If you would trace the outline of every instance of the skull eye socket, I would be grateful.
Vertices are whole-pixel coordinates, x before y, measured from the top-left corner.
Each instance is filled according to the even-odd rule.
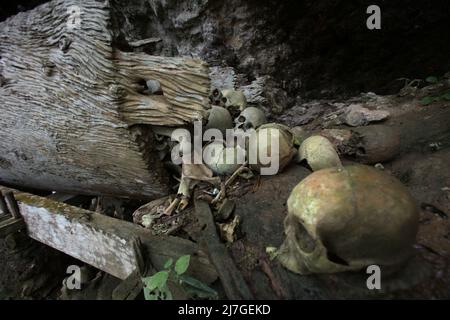
[[[227,98],[226,97],[222,97],[221,101],[224,103],[228,102],[227,101]]]
[[[302,251],[306,253],[312,253],[314,250],[316,246],[315,241],[307,231],[304,226],[300,223],[297,224],[297,229],[295,233],[296,241],[299,245]]]
[[[242,115],[238,117],[237,120],[238,122],[243,123],[247,120],[246,119],[244,115],[243,117]]]

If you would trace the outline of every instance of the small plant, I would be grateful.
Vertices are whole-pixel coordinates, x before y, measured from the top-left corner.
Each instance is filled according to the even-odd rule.
[[[425,106],[426,106],[431,104],[435,102],[444,101],[442,100],[450,101],[450,91],[446,91],[446,92],[437,96],[427,96],[423,98],[422,97],[421,104]],[[439,83],[440,79],[434,76],[430,76],[425,79],[425,81],[430,84],[435,84]]]
[[[430,76],[428,77],[424,80],[428,83],[433,84],[437,84],[439,81],[440,80],[436,77],[434,76]]]
[[[422,97],[421,104],[425,106],[426,106],[431,104],[435,102],[444,101],[442,100],[450,101],[450,91],[445,92],[445,93],[438,96],[427,96],[423,98]]]
[[[173,298],[172,293],[169,287],[169,284],[177,285],[181,287],[190,298],[205,299],[217,299],[218,297],[217,292],[202,282],[190,276],[186,275],[190,262],[190,255],[182,256],[174,263],[173,259],[169,259],[164,266],[164,270],[160,271],[149,277],[142,278],[144,285],[144,296],[146,300],[172,300]]]

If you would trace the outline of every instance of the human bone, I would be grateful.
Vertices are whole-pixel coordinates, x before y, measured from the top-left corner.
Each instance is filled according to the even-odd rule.
[[[332,143],[326,138],[322,136],[312,136],[303,141],[300,147],[299,152],[299,160],[302,161],[306,160],[307,163],[313,171],[321,170],[326,168],[342,166],[341,162],[337,153]]]
[[[206,125],[206,129],[210,129],[213,128],[218,129],[222,131],[233,128],[233,120],[229,112],[226,108],[218,106],[213,105],[209,112],[208,120]]]
[[[214,142],[204,147],[204,161],[207,167],[211,169],[215,174],[222,175],[230,175],[236,171],[245,160],[245,150],[238,146],[234,147],[226,147],[221,143]]]
[[[397,128],[385,125],[372,125],[353,129],[352,130],[353,139],[352,140],[353,154],[349,154],[355,157],[359,161],[366,164],[374,164],[390,160],[398,154],[401,144],[401,138],[399,130]]]
[[[247,102],[246,98],[243,92],[239,90],[231,90],[227,89],[222,91],[222,98],[224,98],[227,100],[224,100],[225,106],[226,108],[235,107],[242,111],[246,108]]]
[[[263,163],[260,157],[261,154],[266,156],[278,158],[279,168],[279,173],[289,164],[296,152],[294,145],[294,139],[293,135],[288,127],[277,123],[270,123],[260,126],[256,131],[256,135],[254,140],[255,145],[249,145],[247,149],[250,157],[250,153],[256,157],[256,161],[250,161],[250,167],[255,170],[260,171],[264,167],[270,167],[271,163],[267,164]],[[278,138],[278,151],[272,145],[272,137]]]
[[[374,264],[387,269],[394,270],[400,267],[411,257],[418,229],[419,215],[416,203],[406,188],[395,178],[375,168],[363,165],[355,165],[342,168],[331,168],[314,172],[299,183],[292,191],[287,201],[288,213],[284,223],[286,238],[279,251],[279,259],[283,266],[292,271],[300,274],[323,273],[330,273],[359,270]]]
[[[260,109],[255,107],[248,107],[242,111],[235,121],[237,127],[242,128],[246,130],[251,128],[256,129],[267,122],[267,120],[263,110]]]

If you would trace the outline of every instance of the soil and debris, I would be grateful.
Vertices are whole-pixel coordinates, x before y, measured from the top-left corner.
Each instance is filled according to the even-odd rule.
[[[176,236],[198,243],[203,242],[204,228],[195,212],[194,200],[200,200],[210,203],[217,234],[252,293],[257,299],[344,299],[348,298],[450,299],[450,101],[450,72],[428,79],[397,78],[406,68],[402,63],[393,68],[387,52],[383,51],[373,68],[384,75],[371,80],[367,72],[362,79],[345,71],[355,62],[347,59],[358,51],[358,47],[339,51],[336,58],[324,53],[328,59],[346,60],[341,64],[334,62],[328,71],[312,68],[320,54],[306,56],[304,63],[292,60],[295,44],[303,43],[299,50],[304,51],[311,39],[302,43],[305,32],[295,32],[301,39],[289,34],[291,29],[304,30],[303,24],[294,26],[287,24],[277,34],[267,22],[260,41],[250,41],[247,49],[245,44],[251,33],[261,27],[256,23],[248,28],[246,22],[260,13],[265,17],[275,12],[277,17],[289,16],[291,3],[259,10],[246,10],[247,5],[235,0],[238,23],[229,30],[249,30],[225,42],[218,26],[211,17],[223,15],[227,8],[205,4],[195,4],[189,17],[180,11],[183,6],[176,7],[155,1],[152,8],[137,2],[121,13],[116,12],[112,23],[119,24],[125,21],[123,31],[116,36],[117,44],[123,48],[157,54],[173,55],[191,53],[213,63],[211,70],[212,85],[211,102],[214,106],[204,126],[222,130],[233,128],[240,130],[256,129],[268,123],[287,126],[286,140],[289,144],[282,173],[272,176],[261,176],[258,168],[246,164],[224,165],[225,153],[219,152],[207,165],[173,164],[170,160],[171,151],[183,143],[169,139],[172,131],[154,128],[156,149],[172,178],[173,192],[165,197],[148,202],[104,196],[64,195],[48,192],[41,195],[148,228],[155,236]],[[360,163],[372,166],[400,180],[408,189],[420,209],[419,229],[413,257],[401,270],[383,279],[383,291],[367,291],[365,272],[301,275],[287,271],[277,260],[277,250],[285,239],[284,221],[287,214],[287,200],[292,190],[299,182],[330,162],[335,166]],[[0,267],[0,299],[110,299],[122,281],[32,240],[19,232],[0,240],[0,260],[5,261]],[[333,146],[329,161],[317,163],[298,150],[307,137],[324,137]],[[68,290],[64,283],[69,265],[82,266],[82,290]],[[134,21],[143,18],[149,30],[165,30],[165,40],[155,39],[145,43],[132,40],[141,36],[141,25]],[[425,71],[423,54],[401,53],[418,60],[421,76],[439,70],[438,62]],[[324,33],[319,28],[332,29],[345,11],[325,25],[322,17],[309,38]],[[139,11],[159,13],[161,18],[150,21]],[[212,285],[224,299],[226,292],[219,280]],[[391,94],[381,95],[371,92],[355,93],[372,87]],[[320,9],[307,0],[304,8],[315,13]],[[320,45],[313,48],[314,53],[334,52]],[[159,92],[158,84],[149,84],[150,95]],[[358,58],[359,66],[372,65],[363,58]],[[440,26],[442,15],[435,12],[436,26]],[[207,40],[201,39],[198,30],[204,28]],[[439,54],[440,67],[446,68],[445,59]],[[332,6],[325,6],[325,15],[335,11]],[[122,1],[115,1],[114,6],[119,8]],[[285,53],[276,60],[278,50]],[[363,38],[364,33],[360,29],[357,34]],[[240,152],[235,148],[232,157]]]
[[[305,103],[303,112],[290,111],[289,115],[279,116],[278,121],[292,127],[295,137],[301,139],[319,133],[334,144],[344,166],[357,162],[368,163],[399,179],[408,188],[420,207],[420,227],[415,248],[416,255],[401,274],[386,280],[386,290],[377,294],[361,289],[365,278],[365,273],[349,273],[325,275],[301,276],[285,271],[270,252],[270,248],[278,248],[284,240],[283,221],[287,213],[286,200],[294,186],[311,173],[311,167],[303,161],[292,161],[284,171],[274,176],[261,176],[246,165],[234,167],[226,176],[217,176],[206,166],[190,165],[174,171],[174,190],[180,190],[184,179],[188,180],[187,193],[176,193],[147,203],[101,196],[59,196],[63,201],[117,218],[131,221],[151,230],[156,235],[172,235],[199,242],[203,231],[198,223],[191,200],[194,188],[201,199],[210,202],[219,236],[229,249],[232,257],[253,293],[260,298],[276,299],[291,298],[404,298],[450,298],[450,275],[448,264],[450,260],[450,169],[449,133],[446,124],[450,119],[450,102],[444,99],[427,106],[422,103],[423,95],[428,93],[430,88],[424,87],[411,96],[398,95],[384,96],[368,93],[344,101],[319,100]],[[2,298],[47,299],[110,299],[120,280],[46,247],[19,234],[3,241],[1,256],[7,263],[2,266]],[[402,143],[394,152],[387,152],[372,159],[351,152],[361,142],[351,138],[356,130],[373,126],[373,121],[377,126],[398,129]],[[63,285],[65,266],[77,263],[83,267],[83,290],[75,292],[66,289]],[[353,113],[352,122],[348,123],[349,113]],[[440,121],[426,121],[438,117]],[[58,198],[55,193],[48,196]],[[427,128],[421,127],[426,122]]]

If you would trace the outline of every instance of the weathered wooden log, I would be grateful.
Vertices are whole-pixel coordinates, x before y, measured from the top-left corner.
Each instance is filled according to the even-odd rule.
[[[233,300],[250,300],[254,298],[243,276],[234,263],[225,246],[220,240],[219,235],[218,235],[211,210],[207,202],[195,198],[195,212],[203,231],[202,236],[202,245],[206,247],[211,261],[215,266],[223,287],[228,299]]]
[[[167,181],[161,163],[153,153],[153,137],[151,129],[147,125],[178,126],[202,118],[208,102],[209,82],[207,65],[200,61],[184,58],[158,57],[141,53],[121,52],[113,47],[109,2],[89,0],[54,0],[27,12],[21,13],[0,23],[0,113],[0,181],[11,185],[24,186],[40,189],[49,189],[78,194],[104,194],[143,198],[162,196],[167,190]],[[146,80],[158,80],[164,95],[149,95],[145,90]]]
[[[206,254],[193,242],[175,237],[155,237],[147,230],[131,223],[106,216],[34,195],[13,190],[23,221],[18,220],[6,222],[0,225],[6,231],[13,232],[19,228],[23,228],[23,222],[30,237],[121,279],[127,279],[138,267],[138,260],[135,253],[134,243],[136,238],[140,239],[142,248],[146,250],[146,255],[150,260],[153,267],[157,270],[163,269],[164,264],[169,258],[176,259],[188,253],[192,256],[191,271],[195,277],[209,284],[216,279],[217,275]],[[1,186],[0,191],[7,192],[12,190]]]

